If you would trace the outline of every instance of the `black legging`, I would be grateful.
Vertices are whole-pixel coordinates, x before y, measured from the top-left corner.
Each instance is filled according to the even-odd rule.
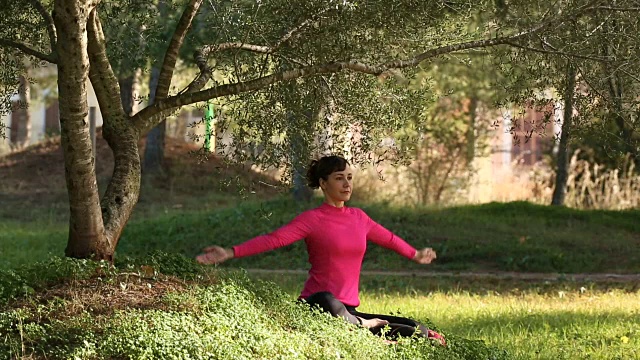
[[[358,325],[362,322],[357,318],[368,319],[372,319],[376,318],[388,321],[390,330],[386,335],[391,338],[397,338],[398,336],[409,337],[413,335],[418,330],[417,336],[427,337],[428,333],[428,329],[423,325],[413,320],[406,318],[388,315],[370,314],[358,312],[355,307],[346,305],[336,299],[332,293],[328,292],[319,292],[311,295],[304,300],[311,306],[317,305],[323,310],[337,317],[344,317],[348,322]],[[376,327],[368,328],[373,334],[380,335],[385,325]]]

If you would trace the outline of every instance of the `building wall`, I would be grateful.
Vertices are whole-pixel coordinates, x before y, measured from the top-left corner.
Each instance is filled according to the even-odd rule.
[[[10,141],[9,141],[11,134],[11,129],[9,128],[5,128],[4,131],[6,136],[7,137],[3,138],[0,137],[0,155],[7,153],[10,151]],[[0,123],[3,125],[8,127],[10,124],[10,118],[11,120],[10,114],[3,114],[5,115],[0,114]]]
[[[30,107],[29,111],[31,116],[31,130],[30,145],[43,140],[48,135],[55,135],[59,133],[59,112],[57,100],[49,101],[44,100],[47,94],[50,90],[46,89],[37,94],[35,89],[31,89],[32,93]],[[0,154],[9,152],[12,148],[11,138],[13,137],[16,125],[12,120],[16,118],[11,112],[2,116],[1,120],[4,125],[7,126],[5,139],[0,139]],[[89,107],[95,107],[96,121],[96,127],[102,126],[103,121],[95,93],[89,81],[87,84],[87,98]],[[55,71],[55,68],[49,68],[49,71]],[[11,100],[18,100],[16,96]],[[46,75],[51,77],[51,74]]]
[[[562,110],[558,103],[550,103],[549,107],[544,111],[537,111],[533,109],[528,109],[523,113],[514,115],[514,111],[508,110],[503,111],[496,121],[498,125],[490,137],[488,153],[475,159],[474,164],[476,171],[469,194],[469,203],[482,203],[490,201],[506,201],[525,200],[530,198],[532,186],[530,176],[532,168],[543,159],[545,153],[556,148],[556,139],[560,134]],[[541,125],[545,117],[545,111],[551,111],[553,118],[543,130]]]

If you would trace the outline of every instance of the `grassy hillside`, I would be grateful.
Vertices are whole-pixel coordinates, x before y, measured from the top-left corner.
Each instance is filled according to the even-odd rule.
[[[363,265],[363,269],[412,270],[518,271],[575,273],[584,272],[640,273],[640,212],[585,211],[539,206],[526,203],[505,204],[492,204],[433,210],[398,209],[380,205],[367,205],[363,207],[371,217],[417,247],[432,246],[439,252],[437,262],[430,266],[421,266],[410,262],[387,250],[371,244]],[[209,211],[175,211],[132,221],[124,230],[116,257],[137,257],[158,250],[193,256],[204,246],[215,244],[229,246],[275,229],[305,210],[287,199],[261,202],[240,202],[237,206]],[[3,236],[0,267],[6,268],[47,258],[48,253],[62,254],[66,239],[66,224],[53,222],[35,222],[0,221],[0,232]],[[280,269],[303,269],[308,267],[303,241],[292,246],[246,259],[236,259],[223,266]]]
[[[454,334],[448,335],[448,346],[443,348],[423,339],[404,339],[395,345],[388,345],[364,329],[353,326],[340,319],[311,311],[270,282],[254,281],[239,273],[208,272],[185,257],[156,255],[141,264],[128,263],[116,270],[86,261],[56,260],[29,267],[18,272],[0,272],[0,314],[0,358],[57,359],[339,359],[510,359],[509,355],[499,348],[487,347],[483,342],[467,340]],[[427,318],[420,318],[427,324],[431,324]]]
[[[139,359],[162,358],[197,359],[488,359],[634,359],[640,356],[640,295],[636,284],[556,282],[532,282],[515,279],[498,281],[471,279],[382,276],[363,276],[360,311],[398,314],[415,318],[447,336],[448,346],[443,348],[428,341],[405,339],[396,345],[388,345],[364,330],[351,326],[340,320],[312,312],[295,302],[304,277],[299,275],[253,275],[250,279],[240,271],[223,271],[201,266],[182,256],[155,253],[134,262],[122,262],[117,269],[86,261],[54,259],[24,267],[16,271],[0,270],[0,358],[49,359]]]

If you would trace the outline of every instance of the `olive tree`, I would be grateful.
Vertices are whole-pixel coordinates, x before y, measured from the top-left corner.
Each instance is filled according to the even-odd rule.
[[[309,1],[305,0],[217,1],[187,0],[171,3],[181,12],[170,35],[165,41],[153,103],[132,114],[124,110],[118,79],[110,55],[113,47],[125,54],[130,50],[125,44],[105,37],[105,11],[115,3],[122,6],[122,14],[129,14],[135,2],[102,2],[98,0],[5,0],[0,10],[0,47],[2,91],[8,96],[16,89],[18,64],[9,60],[17,55],[31,57],[33,63],[51,63],[57,66],[61,135],[70,212],[67,256],[112,260],[119,238],[139,197],[141,170],[138,140],[167,116],[183,106],[223,98],[234,100],[246,95],[265,96],[273,93],[282,84],[297,86],[326,77],[333,77],[343,85],[342,95],[351,96],[366,88],[374,92],[381,79],[399,77],[400,72],[429,67],[431,60],[446,54],[531,43],[538,37],[556,33],[571,21],[581,23],[608,5],[608,1],[563,1],[552,3],[533,1],[528,4],[538,9],[519,21],[499,21],[506,8],[504,2],[460,0],[370,0],[366,1],[328,0]],[[103,135],[114,154],[115,164],[112,177],[101,198],[98,190],[87,117],[87,81],[94,87],[104,121]],[[374,135],[390,124],[383,117],[360,116],[377,107],[392,114],[402,103],[394,101],[356,104],[349,119],[362,130],[364,142],[375,146]],[[185,89],[171,89],[179,56],[184,43],[194,49],[192,61],[199,72]],[[292,135],[284,120],[257,118],[241,125],[243,133],[271,132],[286,137]],[[471,30],[464,25],[478,13],[486,14],[481,25]],[[202,24],[195,37],[188,32],[198,16]],[[387,91],[393,82],[386,81],[380,91]],[[151,18],[155,23],[163,24],[164,18]],[[221,79],[213,79],[213,74],[225,73]]]

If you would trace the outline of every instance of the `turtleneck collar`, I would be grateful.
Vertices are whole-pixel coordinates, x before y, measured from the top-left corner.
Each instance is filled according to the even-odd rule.
[[[338,213],[342,213],[346,211],[347,207],[348,206],[344,205],[341,207],[336,207],[325,202],[323,202],[321,206],[319,208],[326,211]]]

